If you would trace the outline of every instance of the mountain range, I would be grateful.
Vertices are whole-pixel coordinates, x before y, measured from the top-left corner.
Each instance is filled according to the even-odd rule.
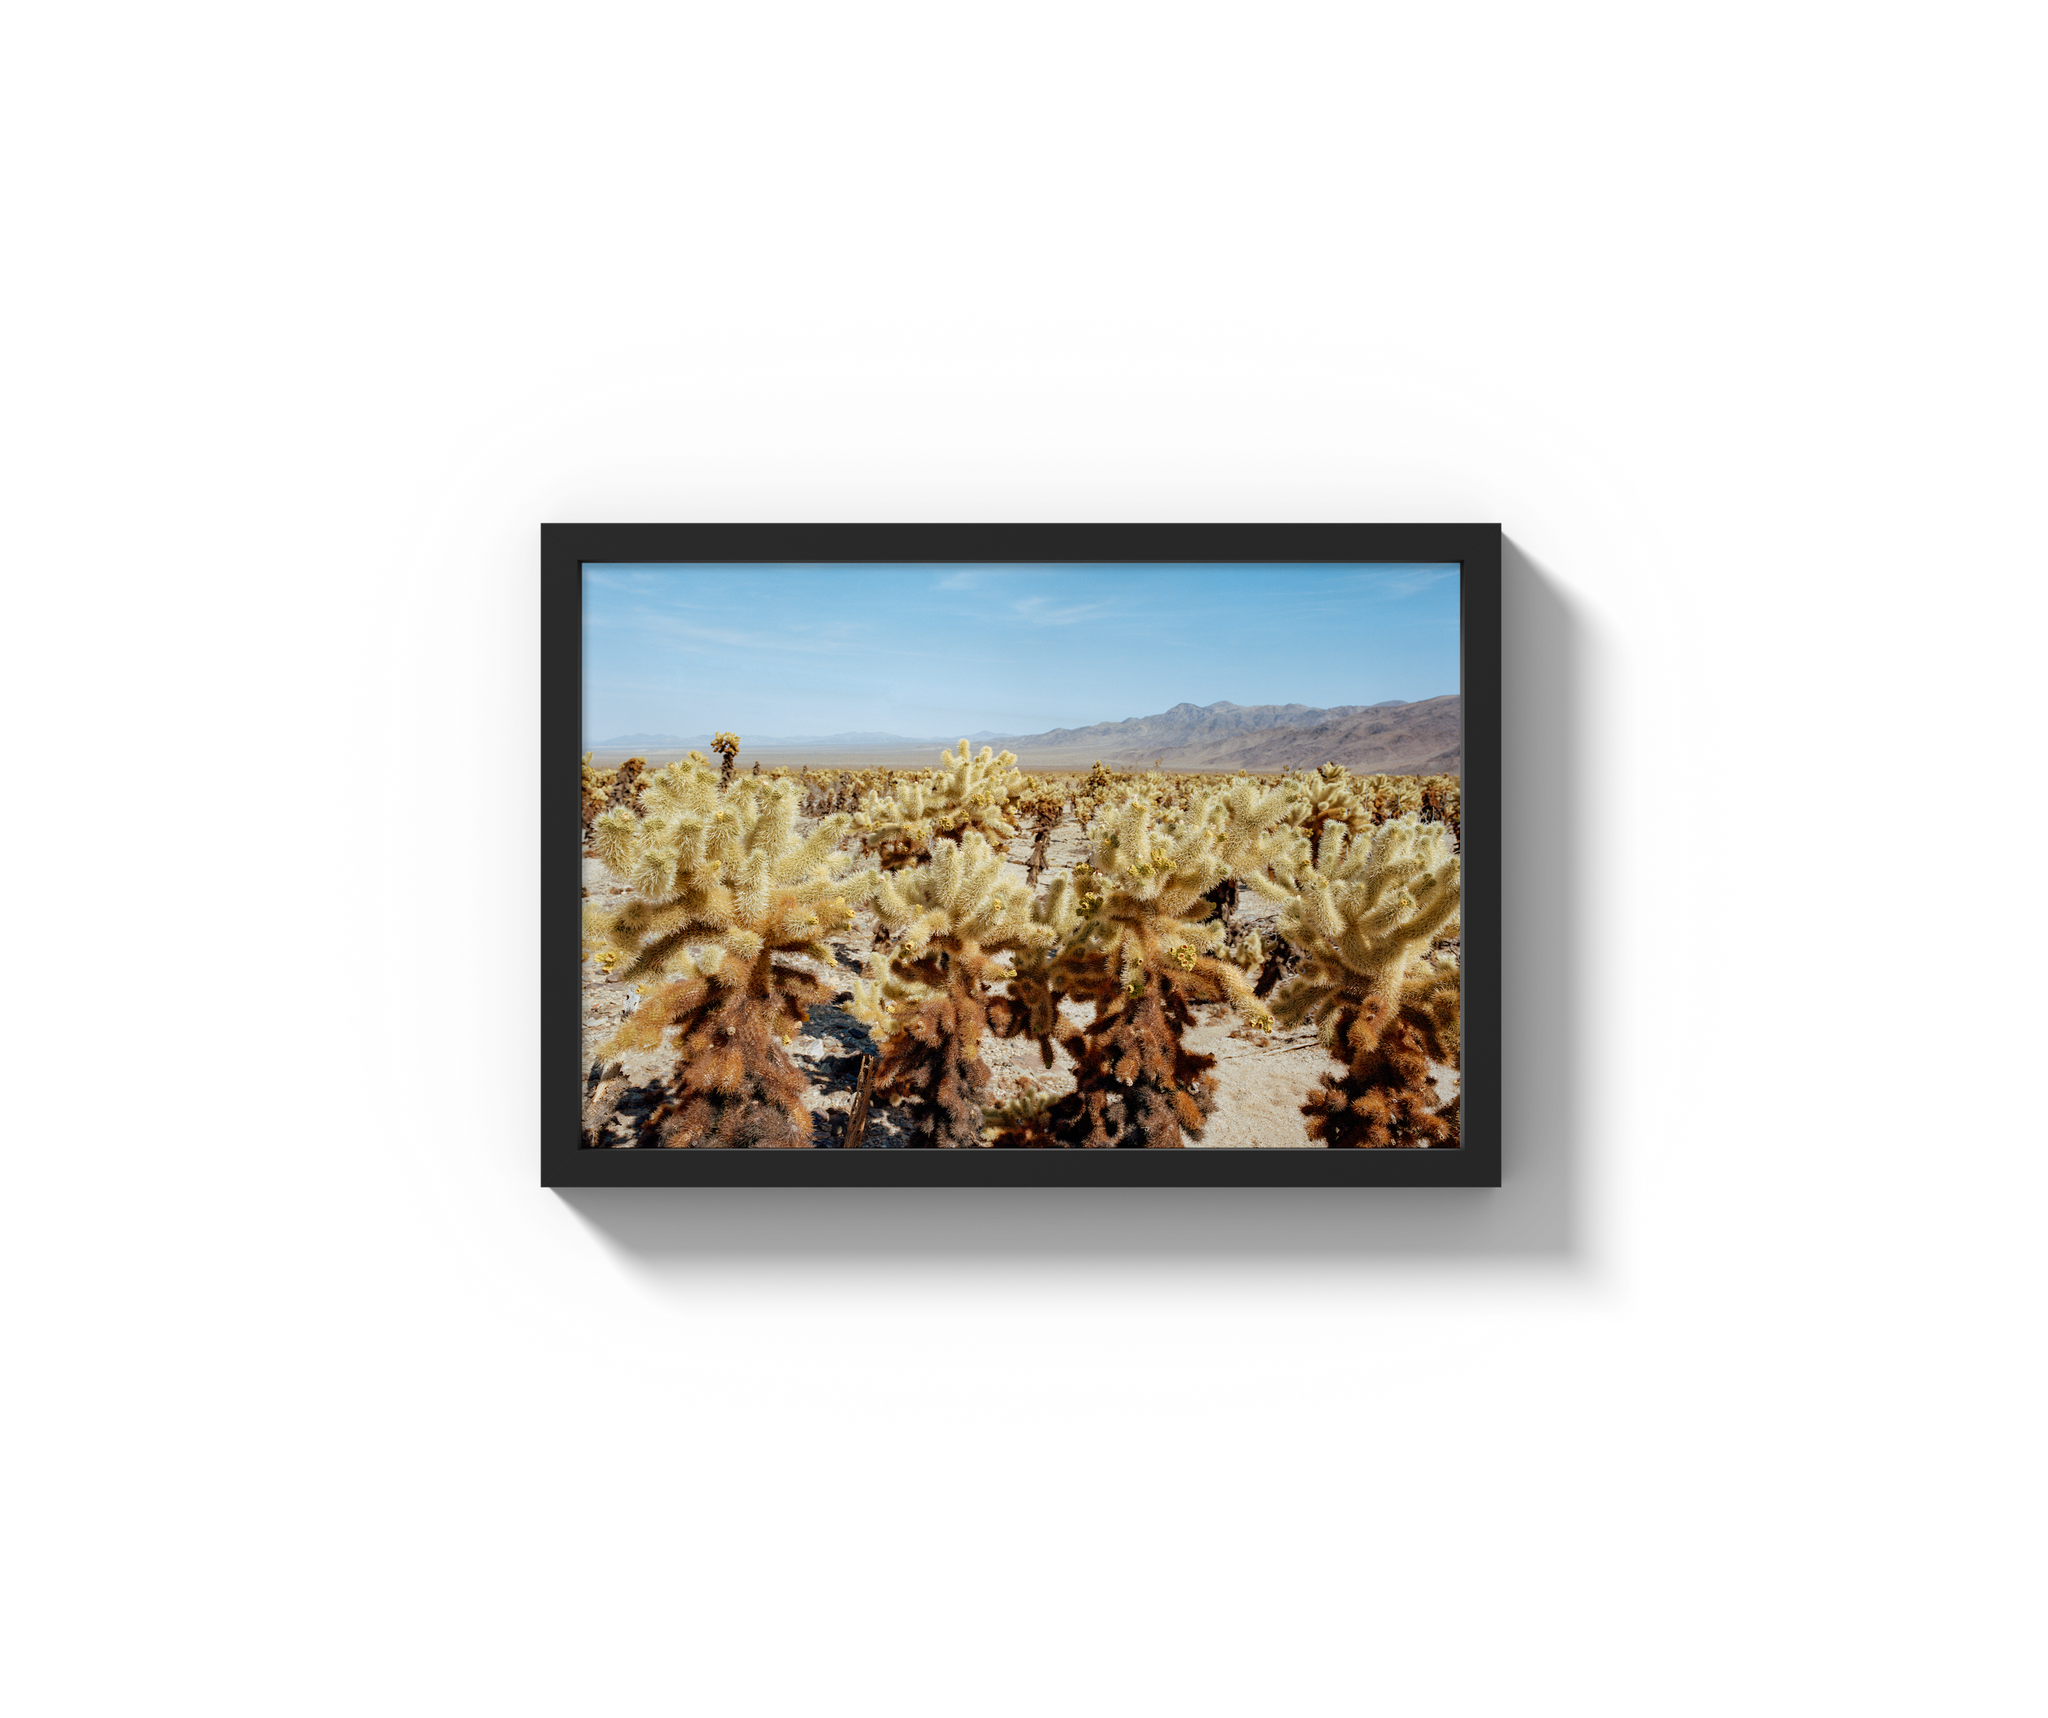
[[[1359,773],[1416,774],[1461,772],[1462,699],[1453,694],[1429,699],[1317,708],[1300,704],[1243,706],[1223,700],[1203,707],[1184,702],[1161,714],[1022,736],[980,732],[965,736],[976,747],[986,743],[1015,752],[1024,769],[1086,767],[1095,761],[1125,767],[1268,771],[1338,762]],[[860,731],[826,736],[743,737],[742,763],[761,752],[772,762],[825,764],[862,762],[935,763],[932,749],[950,745],[962,736],[920,738]],[[637,751],[655,763],[693,748],[708,749],[712,735],[630,734],[593,744],[600,764]]]
[[[880,732],[846,732],[829,735],[787,736],[745,736],[745,749],[785,749],[795,747],[840,747],[863,748],[953,745],[962,737],[956,734],[948,738],[905,736]],[[636,733],[593,742],[588,747],[601,753],[708,750],[715,735],[708,733],[688,736]],[[965,736],[975,744],[1000,738],[989,730]]]
[[[1336,761],[1359,773],[1457,773],[1461,767],[1461,698],[1455,694],[1419,701],[1315,708],[1297,704],[1244,707],[1224,700],[1203,707],[1184,702],[1158,715],[1000,740],[1027,767],[1087,764],[1096,760],[1125,767],[1158,764],[1167,769],[1247,769],[1267,771]]]

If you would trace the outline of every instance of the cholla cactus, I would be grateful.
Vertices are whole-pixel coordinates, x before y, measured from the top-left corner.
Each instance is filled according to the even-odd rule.
[[[1332,761],[1318,770],[1291,778],[1300,795],[1296,818],[1313,847],[1320,841],[1324,829],[1334,822],[1355,833],[1372,827],[1372,811],[1355,778],[1341,765]]]
[[[1074,873],[1081,921],[1050,970],[1051,990],[1094,1004],[1094,1019],[1083,1029],[1056,1034],[1077,1060],[1077,1089],[1056,1107],[1060,1133],[1084,1147],[1180,1147],[1189,1134],[1198,1139],[1214,1102],[1213,1057],[1188,1052],[1181,1037],[1194,1020],[1190,1004],[1229,998],[1257,1025],[1271,1023],[1239,969],[1218,957],[1224,934],[1205,895],[1227,875],[1266,866],[1281,844],[1299,841],[1280,821],[1289,799],[1284,790],[1262,796],[1247,782],[1198,800],[1189,813],[1156,823],[1153,806],[1134,796],[1104,816],[1096,828],[1091,862]]]
[[[927,814],[927,792],[921,784],[912,784],[888,799],[871,789],[849,821],[863,848],[876,857],[883,872],[895,872],[930,858],[930,842],[935,834],[934,822]]]
[[[1455,840],[1461,840],[1462,828],[1461,778],[1456,775],[1440,774],[1423,778],[1421,784],[1421,814],[1424,820],[1439,822],[1449,827]]]
[[[1298,849],[1275,867],[1278,880],[1252,879],[1252,886],[1286,902],[1278,929],[1305,956],[1303,967],[1273,997],[1274,1014],[1282,1026],[1313,1018],[1324,1047],[1348,1066],[1342,1078],[1327,1073],[1303,1105],[1309,1135],[1336,1147],[1453,1145],[1458,1137],[1455,1106],[1437,1111],[1430,1061],[1455,1065],[1458,1055],[1458,975],[1455,957],[1432,946],[1457,934],[1461,896],[1460,865],[1443,828],[1409,817],[1379,827],[1368,837],[1327,832],[1311,865]]]
[[[1013,952],[1006,995],[995,998],[990,1005],[990,1023],[999,1038],[1029,1037],[1037,1042],[1045,1067],[1055,1066],[1054,1042],[1061,1026],[1053,972],[1058,958],[1081,923],[1080,900],[1070,877],[1061,875],[1031,899],[1030,917],[1040,933],[1021,943]]]
[[[942,750],[942,768],[921,782],[905,783],[887,800],[871,792],[853,822],[865,847],[877,854],[884,871],[896,871],[928,859],[934,839],[958,841],[970,830],[1004,843],[1017,833],[1004,814],[1019,781],[1013,753],[994,754],[986,745],[974,756],[963,738],[957,754]]]
[[[595,819],[608,805],[612,772],[598,769],[592,762],[593,754],[587,751],[581,758],[581,822],[585,838],[589,836]]]
[[[633,756],[624,760],[613,774],[609,797],[609,806],[636,809],[638,802],[637,795],[646,767],[645,757]]]
[[[990,1075],[978,1052],[990,1022],[989,984],[1007,976],[1002,957],[1052,944],[1056,930],[1034,914],[1030,890],[1003,876],[1003,856],[972,830],[959,843],[942,848],[928,865],[881,881],[873,896],[876,915],[898,935],[885,967],[877,955],[867,979],[857,984],[852,1012],[877,1030],[884,1040],[876,1083],[876,1092],[911,1109],[913,1140],[919,1146],[968,1147],[983,1144],[983,1096]]]
[[[1018,831],[1008,815],[1012,800],[1020,793],[1022,780],[1012,752],[995,753],[987,745],[970,758],[967,741],[960,740],[958,753],[941,752],[941,770],[933,777],[927,802],[935,822],[935,834],[957,843],[970,831],[977,832],[993,844],[1007,843]]]
[[[1237,880],[1233,877],[1226,876],[1223,881],[1207,892],[1204,898],[1213,904],[1215,915],[1227,938],[1232,934],[1232,923],[1239,904],[1240,890]]]
[[[1040,823],[1035,832],[1026,867],[1026,885],[1035,889],[1049,861],[1049,845],[1052,827],[1049,821]]]
[[[735,733],[724,731],[714,732],[712,747],[722,760],[719,784],[721,791],[729,786],[733,777],[735,761],[741,738]]]
[[[1373,822],[1383,824],[1412,814],[1419,816],[1423,808],[1422,779],[1409,776],[1375,775],[1366,777],[1367,799]]]
[[[1056,827],[1065,812],[1067,801],[1066,789],[1061,783],[1029,775],[1022,777],[1012,797],[1012,807],[1021,817],[1028,817],[1037,825],[1047,828]]]
[[[1042,1091],[1026,1090],[1006,1105],[990,1108],[985,1112],[989,1143],[1011,1148],[1041,1149],[1061,1147],[1064,1143],[1058,1132],[1059,1104]]]
[[[597,818],[593,846],[598,857],[637,893],[624,907],[586,912],[585,944],[603,963],[606,952],[624,957],[611,974],[614,982],[654,981],[655,987],[601,1054],[658,1047],[673,1031],[682,1060],[647,1125],[654,1143],[666,1146],[805,1146],[811,1142],[803,1079],[783,1047],[815,1004],[830,998],[832,987],[774,957],[799,954],[830,964],[826,935],[850,924],[853,906],[872,888],[871,873],[842,876],[852,858],[834,851],[847,819],[824,818],[806,840],[795,836],[797,789],[791,782],[762,782],[723,794],[706,761],[694,755],[647,778],[644,816],[619,807]]]

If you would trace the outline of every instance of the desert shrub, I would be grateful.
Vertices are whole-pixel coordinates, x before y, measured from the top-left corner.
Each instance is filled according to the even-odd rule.
[[[613,954],[615,981],[643,983],[644,1000],[601,1054],[673,1044],[681,1059],[646,1127],[650,1143],[674,1147],[785,1147],[811,1143],[804,1079],[783,1048],[815,1004],[829,999],[833,988],[779,956],[803,955],[831,964],[825,936],[850,924],[853,906],[872,888],[872,873],[842,876],[852,858],[835,850],[846,819],[823,819],[806,840],[794,833],[798,791],[793,783],[762,781],[724,792],[705,760],[695,756],[648,776],[640,815],[621,806],[596,819],[592,848],[635,893],[621,908],[586,910],[585,947],[600,958]]]

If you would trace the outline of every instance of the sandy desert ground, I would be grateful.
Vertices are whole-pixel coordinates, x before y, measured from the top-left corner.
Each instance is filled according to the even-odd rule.
[[[1198,1148],[1311,1147],[1298,1106],[1322,1073],[1339,1069],[1306,1026],[1290,1032],[1258,1033],[1242,1025],[1227,1004],[1197,1007],[1201,1024],[1186,1037],[1190,1047],[1216,1057],[1216,1106]],[[853,982],[871,953],[874,915],[863,911],[851,932],[834,940],[840,995],[810,1011],[808,1029],[793,1041],[790,1053],[810,1078],[815,1145],[835,1148],[842,1143],[863,1056],[879,1053],[869,1029],[846,1012]],[[673,1052],[631,1052],[617,1059],[623,1077],[601,1082],[597,1107],[612,1110],[601,1136],[613,1147],[632,1146],[639,1118],[660,1102],[659,1084],[674,1068]],[[989,1105],[1006,1103],[1032,1087],[1056,1097],[1074,1087],[1071,1057],[1056,1048],[1056,1066],[1045,1069],[1035,1043],[989,1039],[981,1053],[992,1074]],[[611,981],[592,961],[583,966],[584,1068],[592,1070],[601,1047],[636,1003],[633,987]],[[1085,855],[1084,837],[1070,815],[1049,841],[1050,872],[1068,870]],[[899,1112],[877,1101],[865,1136],[867,1148],[899,1147],[908,1142]],[[1275,905],[1245,891],[1233,922],[1268,930],[1279,915]],[[585,857],[583,887],[592,901],[626,892],[596,859]],[[1023,881],[1031,837],[1022,833],[1009,844],[1008,872]],[[1456,1094],[1458,1074],[1446,1068],[1436,1076],[1444,1100]],[[1063,1005],[1077,1024],[1090,1016],[1086,1005]],[[816,963],[798,961],[826,977]]]

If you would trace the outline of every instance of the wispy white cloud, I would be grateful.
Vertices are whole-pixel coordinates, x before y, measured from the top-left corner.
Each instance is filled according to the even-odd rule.
[[[788,654],[837,657],[852,660],[873,657],[919,661],[944,661],[958,665],[983,659],[953,642],[934,648],[918,648],[858,618],[835,632],[755,632],[686,620],[671,611],[637,608],[609,613],[585,614],[585,635],[607,634],[674,641],[681,647],[700,645],[761,652],[765,656]]]
[[[1456,567],[1378,568],[1353,575],[1353,582],[1368,586],[1375,595],[1391,598],[1401,598],[1420,594],[1437,587],[1456,575]]]
[[[1014,600],[1011,605],[1013,612],[1027,624],[1038,626],[1068,626],[1105,611],[1109,605],[1102,603],[1087,603],[1058,607],[1050,606],[1048,597],[1033,596]]]
[[[736,648],[774,653],[792,653],[842,656],[862,647],[854,640],[829,636],[800,634],[792,629],[769,633],[698,624],[664,613],[640,609],[629,618],[628,628],[639,632]]]

